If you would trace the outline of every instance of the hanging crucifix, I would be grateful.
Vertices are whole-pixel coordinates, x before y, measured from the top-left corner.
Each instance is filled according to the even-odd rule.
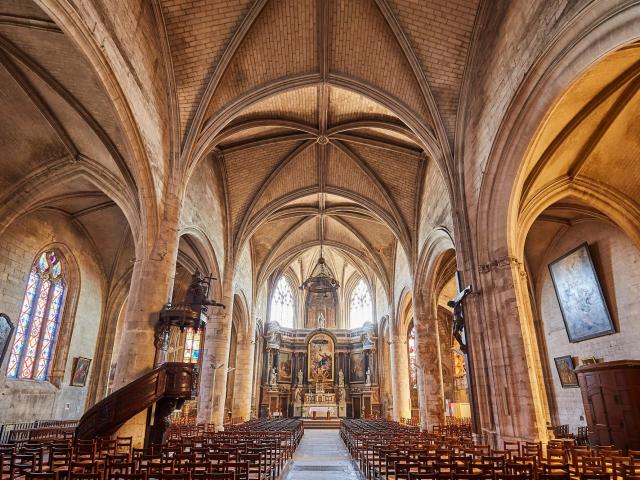
[[[468,348],[466,340],[463,304],[463,300],[473,291],[470,285],[461,290],[460,288],[461,278],[459,270],[456,274],[456,282],[458,291],[459,293],[451,300],[446,304],[453,309],[453,336],[457,341],[460,347],[460,351],[466,355],[468,352]]]

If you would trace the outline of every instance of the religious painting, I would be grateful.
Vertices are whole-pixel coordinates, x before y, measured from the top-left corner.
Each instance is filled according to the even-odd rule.
[[[278,381],[284,383],[291,383],[292,377],[292,357],[291,353],[285,352],[280,352],[278,355]]]
[[[0,314],[0,366],[2,363],[5,355],[10,341],[13,333],[14,327],[11,321],[8,316],[4,314]]]
[[[568,356],[558,357],[554,359],[558,373],[562,388],[572,388],[579,387],[578,378],[574,371],[574,365],[572,357],[570,355]]]
[[[89,367],[92,360],[87,358],[81,357],[75,357],[74,361],[70,386],[77,386],[84,387],[89,373]]]
[[[587,244],[585,243],[550,264],[549,268],[570,343],[574,343],[616,332],[610,316],[596,273]]]
[[[322,381],[328,381],[332,382],[334,379],[334,342],[330,335],[323,333],[317,333],[309,340],[308,347],[308,377],[311,383]]]
[[[366,376],[365,361],[365,357],[363,352],[353,352],[350,356],[350,382],[364,382]]]

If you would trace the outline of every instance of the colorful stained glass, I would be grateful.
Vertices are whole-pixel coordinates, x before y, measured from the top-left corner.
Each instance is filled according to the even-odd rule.
[[[8,367],[8,377],[13,378],[17,376],[18,367],[25,340],[30,320],[34,298],[37,290],[40,278],[37,269],[34,267],[29,277],[27,288],[24,298],[15,336]]]
[[[200,335],[193,330],[194,329],[189,328],[186,332],[185,346],[184,348],[183,361],[187,363],[194,363],[198,360],[200,352]]]
[[[412,323],[412,325],[408,335],[408,350],[409,364],[410,382],[411,386],[417,386],[417,376],[416,353],[416,333]]]
[[[61,265],[55,252],[45,252],[36,260],[29,277],[9,362],[7,376],[11,378],[46,380],[47,372],[54,345],[64,293],[64,285]]]
[[[48,271],[49,267],[47,260],[47,256],[44,252],[40,257],[38,267],[40,271],[44,273],[44,272]]]
[[[41,329],[43,321],[48,304],[51,282],[47,279],[43,279],[41,283],[40,290],[36,303],[35,312],[31,321],[26,346],[26,350],[23,354],[22,362],[22,366],[19,374],[21,378],[31,378],[32,376],[36,353],[40,339]]]
[[[45,327],[35,372],[34,377],[39,380],[45,380],[47,372],[53,343],[57,329],[61,303],[64,287],[60,282],[55,284],[47,317],[47,321]]]

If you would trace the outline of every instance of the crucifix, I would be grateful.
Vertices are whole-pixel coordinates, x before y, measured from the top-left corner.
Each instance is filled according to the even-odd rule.
[[[467,296],[472,293],[472,289],[471,285],[461,288],[462,282],[461,271],[456,271],[456,285],[458,293],[454,298],[448,301],[447,305],[453,309],[453,336],[459,344],[460,351],[463,355],[466,373],[467,387],[467,392],[472,413],[473,430],[477,433],[478,429],[476,423],[477,417],[474,413],[471,367],[471,362],[468,353],[467,331],[465,323],[463,303]]]
[[[471,294],[472,290],[472,286],[468,286],[461,290],[461,276],[459,270],[456,273],[456,282],[458,293],[452,300],[448,301],[447,305],[453,309],[453,315],[454,319],[453,324],[453,336],[459,343],[461,352],[467,355],[468,349],[466,341],[464,316],[463,305],[463,301],[467,295]]]

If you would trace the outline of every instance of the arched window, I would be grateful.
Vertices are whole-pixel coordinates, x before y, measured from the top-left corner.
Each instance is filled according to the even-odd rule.
[[[9,360],[7,376],[11,378],[46,380],[56,338],[65,289],[64,274],[60,261],[56,253],[52,251],[43,253],[32,266],[18,321],[17,328]]]
[[[408,334],[407,342],[408,348],[409,371],[410,377],[410,383],[411,387],[415,387],[417,384],[417,378],[416,355],[416,333],[415,328],[412,321]]]
[[[363,326],[366,321],[371,322],[373,317],[372,302],[368,286],[363,279],[360,279],[358,283],[352,292],[350,304],[350,328],[357,328]]]
[[[294,322],[294,301],[292,289],[288,281],[282,276],[278,281],[275,289],[272,295],[270,314],[270,321],[278,322],[281,326],[293,328]]]

